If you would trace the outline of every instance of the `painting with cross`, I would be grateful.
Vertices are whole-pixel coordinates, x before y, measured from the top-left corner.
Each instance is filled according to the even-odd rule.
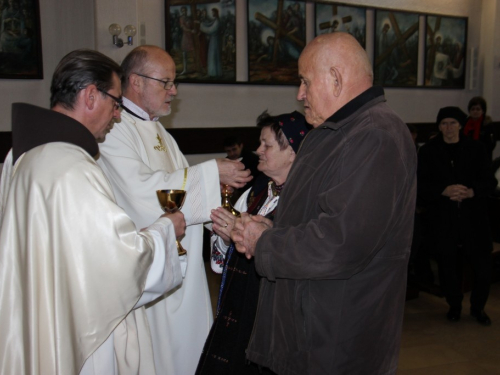
[[[426,25],[426,47],[425,70],[425,85],[430,87],[465,88],[465,71],[467,28],[467,18],[461,18],[437,16],[427,16]]]
[[[176,80],[183,82],[215,83],[236,82],[236,33],[235,0],[166,0],[166,16],[167,21],[166,28],[166,50],[170,53],[176,64]]]
[[[375,43],[374,82],[376,85],[388,87],[414,87],[417,85],[418,63],[419,23],[419,15],[414,13],[399,12],[384,10],[376,10],[375,23]]]
[[[305,3],[301,1],[269,0],[248,0],[248,82],[275,84],[299,84],[297,61],[306,43],[305,34]]]
[[[338,31],[347,32],[354,36],[364,49],[366,45],[366,8],[333,4],[317,3],[315,5],[315,35],[318,35]]]

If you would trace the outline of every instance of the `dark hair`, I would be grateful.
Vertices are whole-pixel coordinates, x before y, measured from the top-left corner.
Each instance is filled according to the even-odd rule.
[[[274,133],[278,144],[281,150],[286,149],[289,145],[289,143],[279,124],[277,117],[271,115],[265,110],[257,119],[257,127],[261,128],[270,127]]]
[[[99,90],[107,91],[113,87],[113,73],[116,73],[121,79],[121,68],[117,63],[101,53],[93,50],[85,49],[79,49],[71,52],[64,56],[56,68],[52,79],[50,91],[51,91],[50,104],[51,108],[60,105],[67,109],[74,109],[74,105],[79,91],[92,84],[96,85]]]
[[[129,84],[128,78],[132,73],[136,72],[140,72],[144,66],[147,62],[148,52],[145,48],[138,47],[134,49],[126,56],[121,65],[121,68],[123,72],[122,85],[122,90],[125,91]]]
[[[242,141],[240,137],[238,136],[228,136],[230,137],[226,137],[223,142],[223,147],[229,147],[234,145],[238,145],[242,144]]]
[[[479,105],[482,109],[484,114],[486,114],[487,106],[486,100],[483,97],[479,96],[475,96],[477,97],[473,97],[469,102],[468,106],[468,110],[470,113],[471,108],[476,105]]]

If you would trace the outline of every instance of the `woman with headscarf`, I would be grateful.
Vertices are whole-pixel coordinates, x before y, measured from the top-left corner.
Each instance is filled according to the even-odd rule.
[[[449,321],[456,322],[460,320],[462,307],[463,293],[462,288],[463,270],[467,265],[472,269],[474,278],[470,300],[470,314],[482,325],[491,325],[491,321],[484,309],[489,293],[491,270],[491,260],[492,242],[488,216],[488,198],[497,184],[491,169],[491,161],[486,155],[483,145],[460,134],[461,127],[465,124],[466,116],[458,107],[446,107],[440,109],[437,118],[440,133],[419,149],[417,174],[418,186],[418,204],[428,209],[430,240],[433,244],[438,260],[441,289],[450,308],[446,316]]]
[[[246,363],[245,352],[251,334],[257,306],[260,278],[256,272],[253,259],[249,260],[235,250],[229,237],[236,218],[229,212],[221,207],[211,213],[213,234],[212,239],[212,270],[223,273],[217,309],[217,315],[204,347],[198,366],[196,374],[273,374],[260,369],[255,365]],[[259,157],[258,170],[262,172],[251,187],[237,201],[234,208],[239,211],[262,216],[272,219],[279,201],[280,194],[286,182],[287,177],[300,145],[309,130],[303,115],[296,112],[271,117],[266,111],[257,119],[257,126],[261,127],[260,145],[256,152]]]

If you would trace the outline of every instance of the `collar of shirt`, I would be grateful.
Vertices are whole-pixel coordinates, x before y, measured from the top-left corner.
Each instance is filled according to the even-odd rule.
[[[137,115],[141,117],[149,120],[150,117],[149,114],[140,107],[126,97],[123,97],[123,105],[131,111],[135,113]],[[156,117],[149,121],[158,121],[159,117]]]

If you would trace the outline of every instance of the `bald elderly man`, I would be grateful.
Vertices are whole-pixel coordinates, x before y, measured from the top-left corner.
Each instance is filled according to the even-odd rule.
[[[303,102],[306,119],[314,128],[304,141],[291,170],[273,223],[262,217],[243,215],[232,234],[238,251],[255,258],[256,271],[262,276],[258,311],[247,353],[247,359],[280,374],[396,374],[402,324],[408,261],[411,243],[416,191],[416,152],[405,123],[386,104],[382,88],[372,87],[373,75],[371,65],[365,52],[355,39],[345,32],[320,35],[306,46],[299,60],[300,86],[297,99]]]

